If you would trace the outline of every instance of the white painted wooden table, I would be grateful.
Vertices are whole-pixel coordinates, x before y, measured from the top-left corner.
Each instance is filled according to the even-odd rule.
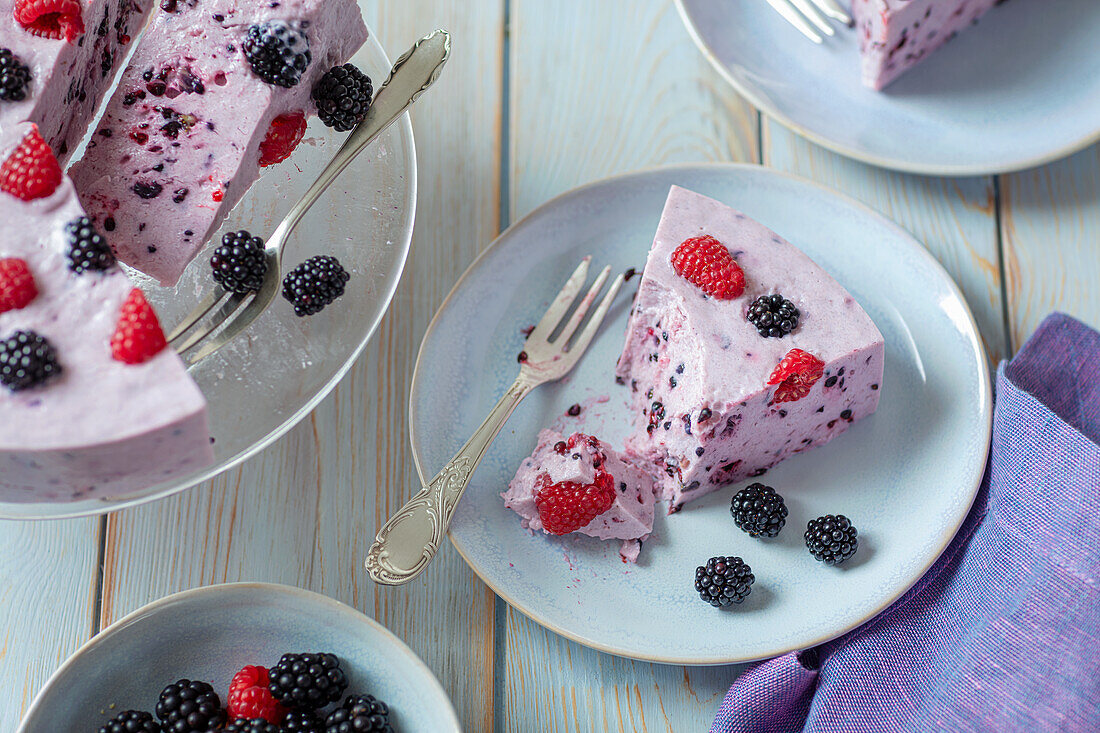
[[[611,174],[652,165],[707,160],[758,162],[823,182],[868,203],[908,228],[946,266],[966,293],[993,361],[1010,356],[1051,309],[1060,309],[1100,327],[1100,145],[1041,169],[999,177],[940,179],[883,172],[830,154],[761,116],[727,87],[696,50],[668,0],[372,0],[367,21],[393,56],[434,26],[448,28],[454,35],[454,55],[440,82],[418,105],[413,116],[419,160],[420,190],[413,253],[395,301],[370,348],[330,398],[290,434],[242,467],[179,496],[102,518],[36,523],[0,523],[0,731],[12,731],[42,682],[70,653],[105,625],[165,594],[200,585],[239,580],[278,581],[321,591],[374,616],[408,642],[441,678],[469,731],[705,730],[738,667],[688,668],[637,663],[588,650],[542,629],[495,597],[447,546],[428,573],[406,588],[376,588],[360,566],[377,526],[418,487],[407,438],[406,401],[413,361],[426,322],[464,268],[508,223],[565,189]]]

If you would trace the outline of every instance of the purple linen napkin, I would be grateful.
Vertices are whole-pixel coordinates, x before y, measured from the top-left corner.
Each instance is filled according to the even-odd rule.
[[[775,658],[753,667],[734,682],[719,710],[711,733],[813,731],[832,733],[876,731],[1100,731],[1100,446],[1100,334],[1072,318],[1056,313],[1048,318],[1013,360],[998,370],[992,445],[986,475],[969,516],[942,557],[914,587],[882,614],[849,634],[814,649]]]

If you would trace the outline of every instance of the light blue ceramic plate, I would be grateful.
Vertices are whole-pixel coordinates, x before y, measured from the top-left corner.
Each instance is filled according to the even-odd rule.
[[[975,175],[1022,169],[1063,157],[1100,138],[1100,4],[1094,0],[1027,0],[1010,2],[989,12],[976,27],[966,30],[880,94],[861,86],[856,31],[837,26],[838,35],[819,47],[805,39],[762,0],[677,0],[681,14],[701,49],[728,81],[758,108],[809,139],[850,157],[888,168],[937,175]]]
[[[371,694],[389,703],[395,730],[401,733],[461,731],[453,707],[433,674],[404,643],[381,625],[348,606],[315,593],[283,585],[252,583],[236,583],[205,587],[168,596],[138,610],[109,627],[80,649],[55,673],[39,693],[19,728],[19,733],[58,733],[62,731],[94,731],[112,716],[126,709],[152,710],[163,686],[183,677],[211,682],[224,700],[232,674],[246,664],[274,665],[284,652],[327,651],[338,655],[350,680],[349,692]]]
[[[887,339],[887,365],[879,411],[825,447],[793,458],[770,471],[764,479],[786,497],[791,512],[787,528],[773,542],[749,538],[734,526],[727,507],[738,484],[711,494],[669,518],[661,511],[637,566],[622,563],[615,545],[576,535],[560,538],[528,533],[499,497],[543,426],[584,427],[620,447],[629,425],[628,389],[614,384],[613,367],[622,345],[630,297],[622,295],[603,329],[571,376],[561,383],[540,387],[522,404],[490,450],[457,509],[449,537],[477,574],[508,602],[542,624],[585,645],[624,656],[671,663],[708,664],[753,660],[827,640],[873,616],[913,584],[950,541],[972,502],[987,453],[991,415],[990,377],[971,313],[950,277],[919,244],[894,224],[860,204],[810,182],[755,166],[704,165],[644,171],[591,184],[545,204],[503,234],[466,272],[437,313],[424,338],[411,393],[411,445],[422,477],[434,474],[474,430],[515,376],[524,327],[534,324],[575,265],[585,253],[620,270],[643,266],[669,187],[674,183],[729,203],[789,238],[841,281],[867,310]],[[699,600],[693,588],[694,569],[712,555],[742,555],[758,577],[749,601],[730,610],[717,610]],[[860,530],[860,553],[841,570],[817,564],[805,549],[801,535],[808,520],[827,513],[847,514]],[[573,402],[587,406],[579,419],[564,416]]]

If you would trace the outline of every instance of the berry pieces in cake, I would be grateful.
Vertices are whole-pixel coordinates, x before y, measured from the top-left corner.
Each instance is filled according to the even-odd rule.
[[[875,90],[881,90],[960,32],[977,22],[980,17],[1003,0],[852,0],[852,13],[859,41],[863,84]]]
[[[643,542],[652,530],[654,493],[653,479],[646,472],[593,436],[577,432],[567,437],[553,430],[542,430],[539,435],[535,450],[520,466],[503,497],[505,505],[521,516],[523,526],[529,529],[559,535],[576,532],[600,539],[622,540],[621,555],[625,561],[635,562]]]
[[[234,0],[199,0],[174,3],[156,13],[142,37],[99,123],[91,147],[71,171],[83,205],[95,224],[109,235],[118,259],[167,285],[173,285],[227,215],[260,175],[261,166],[274,164],[290,155],[305,133],[307,119],[315,111],[310,92],[328,69],[345,62],[368,37],[358,4],[353,0],[282,0],[277,3],[241,3]]]
[[[137,36],[154,4],[152,0],[0,0],[0,89],[0,131],[5,131],[22,122],[36,122],[44,139],[62,163],[75,151],[127,52],[133,37]]]
[[[820,267],[774,232],[722,203],[674,186],[670,192],[629,320],[625,345],[617,366],[617,380],[631,388],[635,425],[625,444],[627,454],[659,476],[658,498],[669,500],[671,511],[728,483],[759,475],[790,455],[824,444],[876,409],[883,372],[884,344],[878,329],[852,296]],[[725,273],[740,272],[741,292],[703,289],[698,271],[676,266],[685,243],[705,240],[707,261]],[[782,336],[764,334],[748,313],[765,296],[768,309],[797,311],[797,322],[781,324]],[[710,275],[703,282],[733,282],[738,275]]]

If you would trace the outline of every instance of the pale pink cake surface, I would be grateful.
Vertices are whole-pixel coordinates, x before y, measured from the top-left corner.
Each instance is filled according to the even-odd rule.
[[[213,460],[204,398],[173,350],[167,349],[143,364],[129,365],[112,359],[110,343],[122,305],[133,286],[121,267],[75,274],[68,268],[65,224],[84,215],[70,181],[66,178],[51,196],[26,202],[0,191],[0,258],[17,257],[27,261],[40,294],[27,307],[0,313],[0,338],[19,330],[33,330],[51,342],[63,371],[60,376],[32,389],[14,392],[0,386],[0,499],[7,501],[61,500],[112,495],[148,486],[203,467]],[[31,126],[25,123],[0,134],[0,160],[6,159]]]
[[[0,47],[8,48],[32,71],[27,98],[18,102],[0,101],[0,134],[25,121],[34,122],[61,162],[65,162],[81,140],[92,117],[128,51],[131,40],[137,37],[153,4],[153,0],[85,0],[81,3],[84,33],[71,41],[32,35],[16,22],[13,15],[15,0],[0,0]]]
[[[613,478],[617,493],[615,502],[610,509],[576,532],[603,540],[615,539],[624,541],[620,552],[624,560],[635,562],[641,545],[652,529],[654,513],[654,481],[648,473],[601,441],[598,448],[591,446],[583,434],[574,434],[580,437],[573,448],[563,452],[555,451],[555,445],[568,438],[553,430],[540,431],[533,454],[522,462],[503,497],[504,504],[522,517],[522,525],[533,531],[545,531],[536,504],[536,485],[541,476],[548,475],[551,483],[572,482],[584,485],[593,483],[596,477],[595,456],[601,456],[603,470]]]
[[[877,90],[881,90],[959,32],[976,22],[984,13],[1003,0],[852,0],[852,14],[856,24],[860,47],[863,84]]]
[[[239,0],[178,0],[174,13],[158,9],[124,73],[84,157],[70,171],[88,215],[109,235],[118,258],[167,285],[173,285],[232,208],[260,175],[260,146],[276,116],[300,111],[312,115],[311,89],[326,70],[347,60],[368,37],[356,0],[284,0],[280,2],[243,2]],[[252,24],[277,20],[300,25],[308,37],[312,59],[296,86],[288,88],[268,84],[253,72],[242,50],[242,41]]]
[[[877,408],[884,365],[884,342],[877,328],[853,297],[810,258],[767,228],[722,203],[678,187],[672,187],[645,268],[628,326],[625,345],[617,367],[617,377],[633,391],[634,429],[625,442],[626,454],[654,472],[660,481],[658,497],[669,500],[671,511],[728,483],[758,475],[790,455],[826,443]],[[745,272],[745,294],[732,300],[715,300],[674,272],[670,256],[682,241],[707,233],[724,244]],[[777,363],[794,347],[808,352],[825,362],[825,374],[804,398],[792,402],[772,403],[775,387],[766,384]],[[763,338],[745,317],[748,307],[759,295],[779,292],[802,311],[798,327],[784,338]]]

